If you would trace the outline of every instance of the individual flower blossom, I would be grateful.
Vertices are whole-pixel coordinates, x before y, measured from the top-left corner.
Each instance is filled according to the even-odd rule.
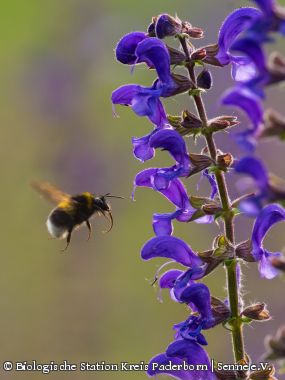
[[[274,278],[279,272],[271,263],[271,259],[281,254],[277,252],[271,252],[267,250],[263,247],[263,241],[269,229],[278,222],[285,221],[285,210],[280,206],[276,204],[272,204],[266,206],[261,212],[257,218],[254,225],[252,235],[252,253],[254,257],[259,263],[259,269],[261,276],[270,279]]]
[[[178,75],[172,75],[170,71],[170,59],[169,52],[164,43],[158,39],[150,37],[142,40],[136,47],[135,51],[136,59],[134,63],[145,63],[150,66],[155,68],[159,78],[155,81],[151,87],[146,87],[134,84],[124,85],[112,92],[112,103],[130,106],[138,116],[147,116],[154,125],[158,127],[162,127],[167,123],[167,119],[165,111],[159,97],[169,97],[185,91],[190,88],[191,84],[188,78]]]
[[[133,184],[139,187],[148,187],[160,192],[162,194],[172,203],[176,206],[176,210],[171,213],[159,214],[155,213],[153,216],[153,228],[156,235],[171,235],[173,231],[172,221],[175,219],[181,222],[188,222],[196,212],[198,210],[192,206],[185,187],[181,181],[177,178],[172,178],[171,181],[167,182],[168,186],[165,186],[165,176],[167,173],[167,169],[151,168],[138,173]],[[194,220],[197,223],[202,223],[206,224],[214,222],[214,217],[211,215],[203,215]],[[209,179],[212,190],[211,196],[215,196],[216,192],[216,183],[210,175],[205,176]]]
[[[257,187],[257,191],[255,195],[251,196],[244,200],[239,204],[239,208],[249,216],[257,216],[262,209],[262,207],[268,203],[279,202],[285,202],[285,188],[280,185],[275,177],[270,174],[262,162],[258,159],[254,157],[244,157],[235,164],[234,168],[236,173],[240,174],[244,174],[250,176],[254,181]]]
[[[223,96],[221,101],[223,105],[232,106],[236,107],[240,109],[248,116],[252,123],[252,128],[245,131],[236,135],[236,138],[240,145],[247,150],[251,151],[254,149],[256,141],[261,129],[261,125],[263,121],[263,109],[262,102],[261,98],[247,87],[241,84],[226,91]]]
[[[178,297],[179,302],[185,303],[191,307],[195,313],[188,318],[183,322],[175,325],[174,328],[177,331],[176,338],[182,338],[187,340],[191,340],[195,339],[198,343],[203,345],[207,344],[207,343],[204,337],[201,333],[201,330],[210,328],[214,326],[215,320],[212,313],[211,302],[211,297],[210,292],[207,286],[203,284],[199,283],[192,283],[183,288],[183,290],[178,293]],[[177,295],[177,291],[175,294],[175,286],[179,289],[180,276],[176,280],[177,285],[174,285],[174,294]]]
[[[180,340],[170,344],[170,345],[165,353],[160,354],[154,357],[149,363],[147,373],[150,377],[159,375],[160,374],[166,374],[180,380],[216,380],[216,376],[210,371],[210,362],[206,352],[199,344],[194,341],[189,342],[184,340]],[[204,365],[204,370],[197,369],[197,364]],[[194,366],[187,369],[185,369],[185,363],[189,366]]]
[[[226,18],[222,25],[219,33],[218,42],[218,51],[216,55],[216,58],[222,66],[232,63],[235,68],[235,72],[237,70],[236,65],[247,65],[251,62],[249,59],[243,56],[239,56],[233,55],[231,50],[232,46],[241,33],[245,31],[252,25],[253,21],[257,19],[261,14],[259,10],[255,8],[245,7],[246,8],[241,8],[234,11]]]

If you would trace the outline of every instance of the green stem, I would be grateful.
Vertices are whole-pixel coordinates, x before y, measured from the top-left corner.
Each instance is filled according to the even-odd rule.
[[[234,356],[236,363],[245,357],[242,326],[239,309],[239,292],[237,266],[238,264],[236,258],[226,261],[227,281],[227,288],[231,313],[231,328]],[[225,177],[223,171],[217,170],[215,174],[218,189],[221,202],[224,211],[224,226],[225,234],[229,241],[233,244],[235,243],[234,223],[234,215],[232,211],[231,202],[229,196]],[[179,37],[180,42],[186,56],[187,66],[190,78],[193,84],[194,88],[197,88],[195,72],[193,63],[191,61],[190,55],[186,39],[183,37]],[[205,128],[208,126],[208,120],[206,111],[201,94],[193,96],[196,108],[200,118]],[[216,162],[217,154],[217,150],[213,136],[213,134],[207,134],[205,136],[209,152],[212,159]]]

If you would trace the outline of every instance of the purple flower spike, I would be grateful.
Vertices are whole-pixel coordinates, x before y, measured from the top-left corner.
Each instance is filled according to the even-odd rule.
[[[219,51],[216,57],[222,65],[228,65],[232,60],[232,56],[230,52],[232,45],[238,36],[244,31],[250,27],[255,19],[261,15],[261,12],[255,8],[246,7],[248,8],[241,8],[231,13],[225,20],[220,30],[219,37],[218,41]]]
[[[141,254],[142,259],[147,260],[158,257],[163,257],[171,259],[185,266],[192,267],[198,266],[202,266],[204,264],[201,260],[184,241],[178,238],[170,236],[159,236],[151,239],[144,245],[142,249]]]
[[[128,34],[121,38],[115,50],[116,57],[118,61],[124,64],[132,65],[133,64],[137,61],[137,57],[135,54],[136,49],[138,44],[147,38],[147,34],[143,32],[133,32]]]
[[[180,380],[192,380],[197,379],[196,374],[195,376],[195,371],[188,371],[183,369],[183,365],[184,361],[179,358],[169,358],[164,352],[152,358],[148,366],[147,374],[151,377],[156,376],[160,374],[165,374]],[[181,366],[181,369],[177,370],[177,369],[170,369],[177,365]]]
[[[272,204],[265,207],[259,215],[256,220],[253,229],[252,236],[252,240],[253,254],[256,260],[260,262],[259,267],[260,272],[262,277],[270,279],[274,278],[279,272],[271,264],[271,258],[277,255],[280,255],[280,253],[273,253],[266,250],[263,246],[263,241],[265,236],[272,226],[277,223],[281,221],[285,221],[285,210],[280,206],[276,204]]]
[[[244,111],[251,121],[253,125],[255,134],[258,130],[258,126],[262,123],[263,119],[263,109],[262,104],[260,98],[246,87],[241,85],[227,91],[224,95],[222,99],[222,104],[227,105],[234,106],[239,108]]]

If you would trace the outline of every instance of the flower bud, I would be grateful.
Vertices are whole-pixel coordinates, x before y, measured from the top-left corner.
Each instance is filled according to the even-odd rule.
[[[151,24],[148,26],[147,30],[149,37],[156,37],[155,32],[155,25],[157,18],[158,17],[153,17],[152,20]]]
[[[203,212],[207,215],[217,215],[217,214],[222,212],[224,210],[221,207],[215,204],[206,204],[202,206],[202,208]]]
[[[188,22],[183,22],[182,32],[188,35],[189,37],[197,39],[203,38],[204,34],[204,32],[201,28],[195,27],[194,27]]]
[[[273,368],[272,364],[271,366],[265,369],[265,370],[253,372],[250,375],[249,380],[278,380],[273,376],[275,372],[274,366]]]
[[[247,262],[256,262],[256,260],[253,255],[252,252],[252,243],[250,239],[239,244],[236,248],[236,256],[240,258]]]
[[[167,14],[162,14],[157,17],[155,25],[155,33],[158,38],[162,39],[169,36],[174,36],[178,34],[182,33],[182,23],[180,19],[176,17],[176,18],[173,17]]]
[[[206,57],[204,58],[204,62],[211,65],[221,67],[223,66],[216,57],[217,54],[219,50],[219,48],[218,44],[214,44],[206,46],[205,46],[202,48],[206,50]]]
[[[223,115],[225,116],[220,116],[210,120],[209,123],[209,130],[210,128],[212,132],[215,132],[223,130],[234,126],[238,124],[239,124],[236,117],[232,116],[227,116]]]
[[[202,126],[202,121],[196,115],[192,113],[187,110],[184,110],[182,114],[182,120],[183,118],[181,125],[186,128],[201,128]]]
[[[278,83],[285,80],[285,57],[283,56],[278,52],[273,52],[269,57],[268,67],[269,77],[269,81],[268,79],[267,85],[270,85]]]
[[[262,321],[270,319],[270,316],[268,310],[266,310],[266,305],[263,303],[259,303],[249,306],[242,311],[241,315],[242,315],[248,318],[259,321]]]
[[[268,347],[268,351],[265,355],[265,359],[268,360],[273,360],[284,359],[285,357],[285,326],[283,326],[279,328],[275,337],[271,336],[266,337],[265,342],[266,346]]]
[[[214,250],[207,250],[209,251],[199,252],[198,251],[198,256],[199,256],[201,260],[207,264],[206,267],[204,274],[204,277],[210,273],[219,265],[223,262],[223,260],[218,258],[213,257]]]
[[[187,91],[193,87],[192,83],[189,79],[189,78],[179,74],[174,74],[172,73],[171,75],[176,85],[176,88],[171,91],[170,92],[167,96],[173,96],[178,94],[183,93]]]
[[[195,50],[191,55],[191,59],[194,61],[200,61],[204,59],[205,58],[207,54],[206,49],[202,48]]]
[[[234,248],[233,246],[227,238],[223,235],[220,235],[216,237],[213,243],[213,245],[214,251],[213,256],[224,260],[226,259],[230,259],[234,257]]]
[[[170,64],[173,65],[178,65],[183,63],[186,59],[185,54],[182,52],[176,49],[169,46],[167,46],[169,52],[170,58]]]
[[[270,109],[265,112],[264,121],[264,127],[260,134],[259,138],[264,138],[277,137],[281,140],[285,140],[285,117],[274,110]]]
[[[212,77],[210,71],[209,71],[206,69],[205,69],[198,75],[197,80],[197,84],[199,88],[206,89],[210,89],[212,86]]]
[[[204,170],[210,166],[213,165],[213,161],[210,156],[199,154],[189,154],[190,160],[193,166],[193,167],[190,172],[189,176],[193,175],[199,172]]]
[[[215,323],[213,327],[219,324],[224,322],[229,318],[231,314],[230,310],[224,303],[224,302],[219,299],[212,296],[211,299],[211,306],[213,317],[215,321]]]
[[[222,154],[217,157],[217,163],[218,167],[222,170],[225,170],[232,165],[234,160],[232,155],[229,153],[225,153],[227,154]]]
[[[280,257],[276,256],[274,258],[274,255],[271,259],[271,262],[272,266],[279,270],[283,272],[285,272],[285,258],[284,256]]]

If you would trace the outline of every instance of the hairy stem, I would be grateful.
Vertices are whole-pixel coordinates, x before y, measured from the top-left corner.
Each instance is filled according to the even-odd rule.
[[[243,337],[242,324],[239,314],[239,290],[238,279],[237,260],[234,258],[226,261],[227,281],[227,288],[231,313],[231,327],[233,347],[235,361],[237,362],[245,357]],[[228,192],[225,176],[223,172],[219,170],[216,170],[215,175],[221,202],[224,212],[224,226],[225,234],[229,241],[233,244],[235,243],[234,224],[234,215],[232,211],[231,203]],[[186,66],[188,70],[190,78],[193,84],[194,88],[197,88],[196,77],[193,64],[191,61],[190,55],[186,40],[182,35],[179,39],[185,54],[187,63]],[[201,94],[198,94],[193,96],[196,108],[205,129],[208,125],[208,120],[206,111]],[[211,158],[216,162],[217,154],[217,150],[212,132],[205,135],[208,148]]]

